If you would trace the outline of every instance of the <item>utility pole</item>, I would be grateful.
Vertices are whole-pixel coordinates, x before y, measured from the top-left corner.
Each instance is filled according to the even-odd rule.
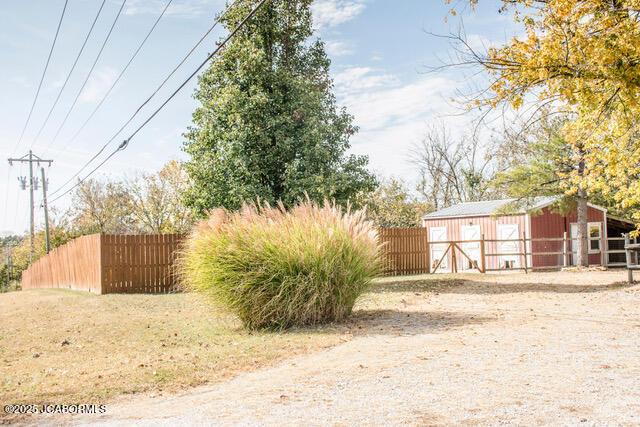
[[[44,167],[41,167],[41,182],[43,193],[43,206],[44,210],[45,230],[46,253],[48,254],[50,251],[50,235],[49,224],[48,207],[47,198],[48,182],[45,177],[45,171]]]
[[[21,187],[24,191],[28,185],[30,193],[30,262],[32,262],[35,250],[34,241],[35,229],[34,206],[34,190],[37,190],[38,186],[38,178],[33,176],[33,166],[35,162],[39,167],[41,163],[45,163],[50,166],[53,160],[46,160],[34,155],[30,149],[28,154],[20,158],[9,158],[8,161],[11,166],[14,162],[19,163],[29,163],[29,177],[28,184],[26,177],[20,177],[17,179],[21,182]]]

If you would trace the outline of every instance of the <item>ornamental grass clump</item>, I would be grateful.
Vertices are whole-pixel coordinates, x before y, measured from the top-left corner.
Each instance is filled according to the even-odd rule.
[[[213,211],[209,218],[198,225],[187,241],[181,261],[183,279],[187,287],[207,295],[216,303],[235,313],[248,329],[280,329],[296,326],[311,325],[342,320],[351,313],[356,300],[368,287],[380,269],[380,253],[375,230],[362,211],[345,210],[327,203],[322,206],[308,201],[287,211],[283,207],[247,206],[235,214],[220,210]]]

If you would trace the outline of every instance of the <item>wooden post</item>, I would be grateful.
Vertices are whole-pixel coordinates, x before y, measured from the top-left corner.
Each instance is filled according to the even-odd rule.
[[[485,235],[481,233],[480,249],[480,253],[481,271],[484,275],[486,272],[486,259],[485,261],[486,256],[485,243]]]
[[[568,247],[567,232],[565,231],[563,235],[563,265],[565,268],[568,267]]]
[[[631,268],[630,267],[633,263],[631,251],[628,246],[630,245],[630,241],[629,234],[624,234],[625,242],[625,251],[627,267],[628,275],[628,283],[631,284],[633,283],[633,272]]]
[[[429,240],[429,236],[426,228],[424,228],[424,234],[426,254],[426,268],[427,274],[431,274],[431,249]]]
[[[524,260],[524,266],[525,274],[529,273],[528,272],[528,262],[527,245],[526,234],[527,233],[523,232],[522,237],[523,246]]]
[[[456,252],[454,247],[453,244],[450,244],[452,256],[452,269],[451,267],[452,273],[456,273],[458,272],[457,265]]]

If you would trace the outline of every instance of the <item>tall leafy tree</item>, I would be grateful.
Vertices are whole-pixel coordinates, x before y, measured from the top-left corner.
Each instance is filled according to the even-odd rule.
[[[509,211],[515,208],[528,207],[535,203],[535,198],[541,196],[562,196],[552,207],[559,212],[565,214],[577,208],[579,220],[587,224],[587,210],[586,199],[593,200],[595,194],[584,192],[579,194],[575,189],[572,174],[584,163],[584,154],[563,138],[562,130],[566,121],[562,118],[544,117],[534,125],[526,127],[526,131],[521,130],[514,133],[507,132],[502,146],[497,154],[507,169],[496,175],[492,184],[509,196],[518,199],[515,203],[505,206],[504,210]],[[580,260],[588,261],[588,244],[583,244],[578,250],[576,263],[580,264]]]
[[[188,186],[189,179],[181,164],[175,160],[170,160],[159,172],[152,174],[144,173],[124,182],[124,187],[128,196],[129,208],[138,232],[155,234],[182,233],[188,232],[193,222],[193,212],[181,202],[182,194]]]
[[[357,130],[350,115],[338,107],[332,91],[333,83],[329,75],[330,64],[323,42],[313,38],[311,0],[270,0],[244,27],[200,78],[195,97],[200,104],[193,114],[193,125],[186,134],[184,150],[191,156],[185,167],[193,182],[186,193],[186,203],[201,214],[214,207],[239,208],[243,202],[259,199],[273,203],[280,201],[290,206],[307,195],[314,200],[331,199],[341,204],[362,199],[362,194],[375,190],[376,180],[367,170],[368,157],[348,155],[349,139]],[[221,20],[231,30],[245,17],[256,2],[248,0],[238,2]]]
[[[73,204],[70,210],[71,222],[76,234],[80,235],[96,233],[117,234],[131,233],[135,226],[135,221],[131,212],[129,195],[123,184],[119,182],[104,182],[94,179],[90,179],[81,183],[76,190],[73,197]]]
[[[393,178],[382,179],[379,187],[369,198],[366,203],[367,213],[368,218],[378,227],[418,227],[422,225],[422,217],[426,214],[434,210],[433,204],[426,201],[422,201],[411,195],[406,185],[401,179]]]

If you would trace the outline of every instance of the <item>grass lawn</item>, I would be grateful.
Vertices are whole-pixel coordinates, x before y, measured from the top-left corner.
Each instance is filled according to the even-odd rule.
[[[233,317],[217,311],[193,294],[151,295],[112,295],[98,296],[86,293],[61,290],[33,290],[0,294],[0,357],[2,368],[0,396],[2,403],[102,403],[117,395],[147,391],[163,393],[223,379],[239,372],[258,368],[290,356],[332,346],[348,338],[342,329],[329,327],[290,331],[284,334],[245,332]]]

